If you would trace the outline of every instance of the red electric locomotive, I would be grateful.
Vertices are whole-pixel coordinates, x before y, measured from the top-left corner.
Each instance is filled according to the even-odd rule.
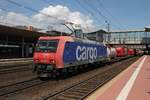
[[[39,71],[48,70],[53,70],[57,69],[58,68],[63,68],[64,66],[64,65],[63,61],[62,61],[65,44],[66,41],[72,41],[74,40],[70,37],[61,36],[57,37],[52,37],[47,36],[43,37],[40,37],[36,46],[34,54],[34,70],[38,70],[39,74],[42,73]],[[54,69],[52,68],[56,68]],[[46,75],[45,77],[47,77]]]

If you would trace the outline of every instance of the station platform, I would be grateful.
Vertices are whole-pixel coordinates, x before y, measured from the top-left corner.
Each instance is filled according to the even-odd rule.
[[[100,88],[98,89],[92,94],[85,99],[88,100],[150,100],[150,57],[149,55],[145,55],[140,58],[134,63],[125,70],[122,72],[117,76],[106,84]]]

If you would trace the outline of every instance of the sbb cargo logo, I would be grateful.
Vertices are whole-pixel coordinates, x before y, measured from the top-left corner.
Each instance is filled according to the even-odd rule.
[[[78,46],[77,45],[76,54],[76,58],[78,61],[83,60],[89,60],[94,61],[92,60],[97,58],[97,48],[95,47],[88,47],[82,46],[84,47]]]

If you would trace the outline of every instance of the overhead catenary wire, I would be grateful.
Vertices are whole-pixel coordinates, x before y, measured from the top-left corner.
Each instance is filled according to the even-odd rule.
[[[40,13],[40,14],[48,17],[51,18],[65,22],[63,21],[65,20],[58,19],[58,18],[44,13],[40,11],[27,6],[25,6],[19,3],[12,0],[5,0],[12,4],[17,5],[15,6],[21,7],[36,13]]]
[[[60,19],[57,17],[49,15],[38,10],[34,9],[33,8],[19,3],[13,0],[5,0],[8,1],[10,3],[22,8],[24,8],[33,12],[38,13],[42,15],[46,16],[50,18],[54,18],[54,19],[62,21],[61,23],[65,23],[65,20]],[[101,19],[100,21],[99,19],[93,12],[88,10],[86,7],[81,4],[80,0],[77,0],[77,1],[82,8],[89,13],[90,11],[91,15],[91,16],[95,17],[97,21],[101,23]],[[43,1],[46,3],[48,2],[45,0]],[[99,11],[99,14],[101,14],[101,17],[102,15]],[[103,16],[104,17],[106,18],[106,16]],[[45,1],[46,1],[46,2],[45,2]]]
[[[96,21],[97,20],[101,22],[92,12],[87,9],[85,8],[87,7],[85,7],[80,3],[80,0],[79,1],[77,0],[76,0],[81,7],[86,11],[89,13],[90,12],[92,13],[90,14],[94,17],[96,17]],[[42,0],[43,2],[48,3],[50,3],[46,0]],[[54,4],[49,4],[52,5]]]
[[[69,22],[67,21],[65,23],[61,23],[61,25],[63,25],[66,27],[72,32],[72,34],[74,33],[74,29],[73,26],[71,24],[74,24],[75,25],[73,22]],[[50,3],[47,0],[42,0],[44,3],[54,6],[54,4]],[[69,26],[66,25],[69,24],[71,25],[71,28]],[[71,24],[70,23],[71,23]],[[71,29],[72,28],[72,29]]]
[[[99,22],[102,23],[101,20],[98,19],[98,17],[96,16],[92,12],[85,8],[82,4],[80,4],[80,1],[75,0],[77,1],[77,3],[79,3],[79,6],[82,7],[86,12],[90,13],[90,14],[92,17],[95,17],[97,21],[96,22]],[[47,2],[47,0],[42,0],[44,3],[49,4],[49,2]],[[88,25],[87,28],[84,28],[84,29],[88,29]],[[50,5],[55,5],[50,3]],[[67,22],[66,22],[67,23]],[[64,24],[64,23],[63,24]],[[75,24],[74,24],[75,25]],[[104,26],[104,25],[103,26]],[[100,27],[100,26],[99,26]],[[83,27],[82,28],[83,28]],[[69,30],[70,30],[70,29]]]
[[[1,24],[5,24],[10,26],[14,26],[16,25],[11,23],[5,22],[2,18],[3,22],[1,20],[0,22]],[[0,5],[0,10],[1,10],[5,12],[9,12],[11,11],[5,8],[2,8]],[[1,15],[1,17],[2,17],[2,16]],[[6,18],[6,17],[5,16],[5,18]]]
[[[9,10],[1,7],[0,5],[0,9],[3,11],[8,12]]]
[[[80,7],[82,7],[86,12],[90,13],[92,17],[95,17],[98,22],[103,23],[101,20],[99,20],[99,18],[94,14],[95,13],[89,10],[83,5],[81,4],[80,0],[76,0]],[[43,2],[48,3],[48,1],[46,0],[42,0]],[[107,17],[103,16],[100,12],[101,16],[102,16],[106,18]],[[51,3],[50,5],[52,5]],[[105,22],[105,21],[104,20],[104,22]],[[103,25],[104,25],[105,24],[103,24]]]
[[[94,8],[93,8],[89,10],[88,10],[86,6],[83,5],[80,1],[81,0],[76,0],[81,7],[84,8],[85,11],[90,12],[93,14],[91,15],[97,19],[95,20],[97,20],[104,26],[105,26],[105,22],[106,20],[103,21],[103,22],[100,20],[98,19],[101,17],[97,17],[94,13],[95,11],[97,13]],[[106,18],[104,18],[106,16],[100,15],[104,17],[103,18],[104,19]],[[89,4],[88,6],[90,6]]]
[[[45,3],[46,4],[51,5],[55,5],[51,3],[46,0],[39,0]]]
[[[100,6],[98,7],[102,7],[111,17],[112,15],[101,2],[100,0],[97,0],[98,3],[96,3]]]
[[[17,5],[15,6],[21,7],[33,12],[38,13],[45,16],[49,18],[52,18],[56,20],[57,21],[61,21],[57,24],[61,25],[65,25],[63,24],[67,23],[67,21],[60,19],[57,17],[52,16],[44,13],[38,10],[32,8],[28,6],[25,6],[19,3],[12,0],[5,0],[12,4]]]
[[[112,22],[108,17],[103,14],[102,13],[100,10],[91,4],[88,4],[90,3],[86,0],[85,1],[85,2],[88,6],[89,7],[95,12],[97,12],[103,19],[105,23],[106,21],[112,24],[110,25],[114,27],[114,28],[121,29],[119,27],[112,23]]]
[[[98,7],[102,7],[111,17],[115,20],[117,24],[124,28],[124,25],[120,24],[120,21],[119,23],[115,16],[112,15],[109,10],[105,7],[101,1],[102,0],[97,0],[98,3],[96,3],[100,6]]]
[[[98,9],[91,4],[88,4],[90,3],[86,0],[85,1],[85,3],[89,6],[87,7],[91,7],[93,10],[94,11],[98,12],[98,13],[102,18],[107,19],[109,19],[104,15],[103,15],[101,11],[98,10],[100,9]]]
[[[82,7],[86,12],[91,14],[92,18],[93,17],[98,21],[96,22],[100,22],[99,25],[100,23],[103,25],[105,24],[102,24],[103,22],[100,20],[99,19],[94,13],[86,8],[80,1],[81,0],[76,0],[80,7]]]

